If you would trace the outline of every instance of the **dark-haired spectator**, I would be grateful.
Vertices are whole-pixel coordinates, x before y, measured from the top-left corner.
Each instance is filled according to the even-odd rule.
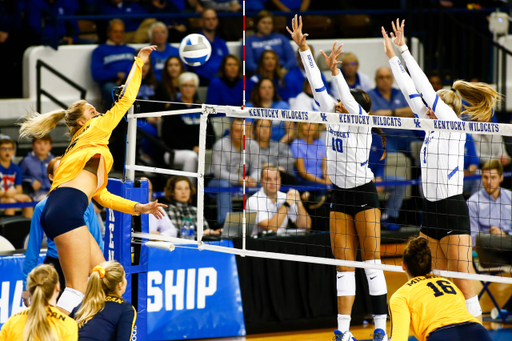
[[[153,141],[148,138],[143,136],[140,143],[140,157],[142,162],[148,165],[156,167],[165,167],[164,156],[165,152],[155,145]],[[158,127],[158,123],[161,118],[159,117],[146,117],[148,118],[138,119],[137,122],[137,128],[143,131],[155,139],[159,139]]]
[[[245,143],[246,151],[245,166],[242,161],[243,133],[243,120],[239,118],[234,118],[231,124],[230,134],[222,138],[215,143],[213,147],[212,160],[210,170],[214,177],[208,184],[209,187],[216,187],[220,190],[217,196],[217,222],[221,225],[224,223],[227,213],[232,211],[231,193],[222,189],[233,186],[242,186],[245,170],[246,187],[256,187],[259,179],[261,163],[260,160],[260,152],[258,144],[253,139],[247,139]]]
[[[186,72],[186,67],[178,56],[171,56],[165,61],[163,70],[162,71],[162,80],[160,90],[157,95],[159,100],[168,101],[176,101],[179,97],[179,86],[178,81],[179,77],[182,73]],[[166,104],[166,110],[170,105],[171,104]]]
[[[151,53],[151,59],[153,67],[153,71],[158,81],[162,81],[162,71],[165,65],[165,61],[172,56],[179,56],[179,50],[167,43],[168,35],[168,30],[166,25],[163,22],[159,21],[152,24],[148,32],[149,37],[150,41],[150,45],[156,45],[157,49]]]
[[[297,185],[298,181],[294,173],[295,159],[288,145],[271,139],[272,129],[272,120],[259,119],[254,122],[254,139],[258,144],[260,148],[260,156],[263,167],[270,165],[276,167],[279,171],[281,180],[284,185]]]
[[[279,61],[283,68],[282,72],[283,72],[282,76],[286,75],[286,72],[296,66],[296,59],[294,51],[288,39],[282,34],[273,32],[274,27],[273,16],[271,12],[263,10],[259,12],[254,20],[255,34],[246,39],[246,68],[248,73],[254,73],[257,68],[260,55],[267,50],[273,50],[277,54]]]
[[[288,103],[282,100],[277,92],[271,79],[267,78],[262,78],[255,85],[251,92],[250,102],[247,103],[247,107],[282,109],[289,109]],[[294,126],[293,122],[288,121],[272,120],[272,140],[288,144],[294,139]]]
[[[312,0],[271,0],[273,4],[278,10],[286,12],[295,11],[307,11],[309,8],[311,1]]]
[[[326,160],[326,151],[325,142],[320,139],[320,134],[319,123],[301,122],[298,125],[298,138],[291,143],[290,148],[296,160],[295,167],[298,176],[306,184],[331,184],[327,171]]]
[[[184,11],[185,7],[185,0],[145,0],[145,7],[150,14],[175,13],[179,13]],[[189,24],[188,18],[159,18],[166,26],[168,30],[168,42],[179,42],[184,38],[187,33]],[[153,21],[157,21],[154,18]],[[189,0],[190,4],[191,0]]]
[[[124,44],[124,23],[119,19],[114,19],[109,22],[107,29],[107,35],[108,39],[106,43],[100,45],[93,51],[91,63],[91,69],[93,80],[98,83],[105,106],[109,109],[113,101],[112,98],[112,88],[116,86],[120,86],[126,77],[126,71],[130,68],[133,63],[133,58],[135,54],[135,49]]]
[[[212,9],[216,11],[223,12],[238,12],[241,8],[241,4],[240,6],[239,0],[199,0],[204,9],[203,13],[208,9]],[[248,2],[252,2],[252,0],[250,1],[246,1]]]
[[[298,50],[297,53],[297,65],[288,72],[284,77],[285,85],[286,83],[287,93],[289,97],[288,101],[293,98],[300,94],[303,90],[303,84],[306,79],[306,75],[303,63]],[[321,74],[322,80],[329,94],[331,90],[329,83],[326,79],[322,72]],[[310,46],[311,53],[314,57],[314,50],[313,46]]]
[[[191,67],[191,70],[198,74],[201,86],[208,86],[213,78],[218,74],[220,65],[224,57],[229,54],[226,42],[222,39],[216,36],[216,31],[219,21],[215,10],[211,9],[206,9],[202,12],[201,21],[201,25],[202,29],[199,33],[205,36],[211,44],[211,55],[207,62],[202,65],[195,67]]]
[[[125,25],[124,43],[148,43],[148,35],[147,33],[149,28],[156,20],[152,18],[148,19],[124,18],[123,21]],[[146,10],[136,2],[120,0],[108,0],[101,6],[101,13],[112,16],[117,16],[127,14],[147,14]]]
[[[178,228],[181,226],[183,219],[191,219],[197,229],[197,208],[192,205],[192,199],[196,192],[196,190],[189,178],[182,176],[172,176],[167,182],[164,191],[168,206],[168,213],[170,218],[174,225]],[[217,235],[221,233],[223,229],[215,230],[210,229],[207,220],[203,218],[203,231],[204,235]]]
[[[196,92],[199,84],[199,80],[197,75],[191,72],[186,72],[179,75],[180,100],[183,104],[171,104],[171,110],[191,109],[196,108],[198,109],[196,113],[165,116],[162,120],[162,125],[161,129],[162,139],[166,145],[174,150],[174,166],[189,172],[197,172],[197,166],[199,147],[199,132],[201,112],[200,106],[194,105],[198,103],[196,96]],[[208,123],[207,130],[207,136],[213,136],[213,127]],[[207,149],[211,149],[210,139],[207,139]]]
[[[219,74],[217,77],[213,78],[208,88],[206,103],[211,104],[223,105],[240,106],[242,105],[243,97],[243,90],[242,67],[240,60],[235,55],[226,55],[222,61],[219,70]]]
[[[279,61],[277,54],[272,50],[265,50],[260,56],[257,68],[255,74],[251,77],[250,77],[246,83],[246,93],[251,94],[254,86],[260,79],[264,78],[268,78],[272,80],[279,95],[284,101],[288,101],[290,97],[290,93],[283,76],[283,70]]]
[[[61,44],[73,44],[73,40],[77,37],[78,31],[78,25],[76,21],[71,21],[55,20],[56,17],[69,15],[73,16],[79,7],[77,0],[28,0],[25,14],[32,34],[32,38],[37,38],[39,44],[46,44],[54,46]],[[56,45],[53,41],[54,37],[58,37],[59,41]],[[41,24],[44,20],[44,25]]]
[[[482,180],[483,188],[468,199],[467,204],[468,204],[473,246],[475,245],[476,238],[479,233],[485,232],[500,236],[512,234],[512,191],[499,187],[503,179],[503,167],[498,159],[493,159],[486,162],[482,168]]]
[[[28,183],[32,189],[29,194],[34,201],[40,201],[45,197],[51,188],[51,184],[48,178],[47,171],[48,163],[55,157],[51,154],[52,144],[52,139],[50,135],[46,135],[40,138],[32,138],[32,152],[29,152],[27,156],[21,161],[20,166],[23,182]]]
[[[414,117],[413,113],[406,101],[404,96],[401,91],[392,87],[394,78],[390,67],[381,67],[376,72],[375,76],[376,88],[368,92],[371,99],[373,115],[383,116]],[[413,130],[391,129],[387,128],[383,129],[386,134],[386,148],[387,152],[398,152],[409,153],[411,142],[421,140]]]
[[[15,154],[15,142],[9,138],[2,138],[0,141],[0,203],[24,203],[32,201],[30,197],[22,193],[22,173],[19,166],[13,163],[12,159]],[[22,209],[23,215],[27,218],[31,218],[33,213],[33,207],[26,207]],[[4,215],[8,215],[10,216],[15,215],[15,208],[4,209]]]
[[[436,91],[441,90],[443,87],[442,81],[440,77],[436,75],[433,75],[428,78],[435,92]]]
[[[466,138],[464,156],[464,176],[471,176],[475,174],[478,169],[479,165],[479,161],[477,153],[473,138],[470,134],[466,134]],[[468,180],[464,177],[463,192],[474,194],[478,190],[478,186],[481,181],[475,180]]]

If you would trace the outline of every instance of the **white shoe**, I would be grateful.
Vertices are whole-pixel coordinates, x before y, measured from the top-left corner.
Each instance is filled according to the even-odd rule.
[[[341,331],[337,330],[334,331],[335,337],[334,335],[333,341],[357,341],[353,336],[351,332],[349,331],[347,331],[343,333]],[[387,341],[387,339],[385,340]]]

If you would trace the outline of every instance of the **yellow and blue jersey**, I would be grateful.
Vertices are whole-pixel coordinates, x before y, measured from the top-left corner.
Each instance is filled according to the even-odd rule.
[[[121,297],[113,296],[107,296],[105,299],[104,308],[100,311],[79,329],[79,341],[129,341],[132,339],[133,329],[137,318],[137,314],[133,306]],[[74,316],[80,307],[76,307],[73,311],[70,316]]]
[[[408,340],[409,332],[409,326],[411,325],[414,336],[420,341],[425,341],[431,333],[441,327],[467,322],[471,322],[480,323],[477,319],[469,313],[466,307],[465,298],[461,291],[450,281],[444,278],[434,275],[428,275],[426,276],[419,276],[411,279],[393,294],[390,300],[389,307],[392,324],[392,330],[391,337],[393,341],[397,341]]]

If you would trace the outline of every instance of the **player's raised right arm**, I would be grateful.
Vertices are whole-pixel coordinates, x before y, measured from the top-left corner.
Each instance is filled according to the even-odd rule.
[[[321,77],[321,73],[316,63],[309,47],[306,42],[307,33],[302,34],[302,18],[296,15],[292,20],[292,27],[293,31],[286,27],[292,38],[299,48],[300,54],[307,78],[309,82],[315,99],[320,105],[321,110],[325,112],[335,112],[335,103],[332,98],[328,94]]]

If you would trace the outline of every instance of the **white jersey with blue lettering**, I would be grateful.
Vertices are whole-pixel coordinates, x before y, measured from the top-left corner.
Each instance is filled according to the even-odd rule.
[[[331,182],[340,188],[349,189],[364,185],[373,180],[374,176],[368,165],[369,156],[372,140],[371,129],[369,125],[370,117],[356,101],[352,95],[348,86],[341,72],[333,78],[343,104],[350,114],[339,114],[339,118],[345,122],[360,122],[368,124],[368,126],[327,125],[326,148],[327,169]],[[322,80],[320,71],[315,62],[310,50],[300,53],[307,77],[312,89],[315,100],[320,104],[320,109],[324,112],[335,113],[335,101],[328,94]]]
[[[425,198],[430,201],[437,201],[461,194],[463,190],[464,164],[464,149],[466,138],[466,133],[435,131],[426,131],[425,139],[422,146],[420,158],[422,173],[422,187]],[[461,121],[452,108],[443,102],[435,92],[428,79],[410,53],[406,51],[402,55],[411,75],[406,72],[398,57],[394,57],[389,60],[393,74],[403,94],[416,117],[427,118],[426,114],[428,110],[427,105],[433,110],[441,125],[448,123],[443,121]]]

